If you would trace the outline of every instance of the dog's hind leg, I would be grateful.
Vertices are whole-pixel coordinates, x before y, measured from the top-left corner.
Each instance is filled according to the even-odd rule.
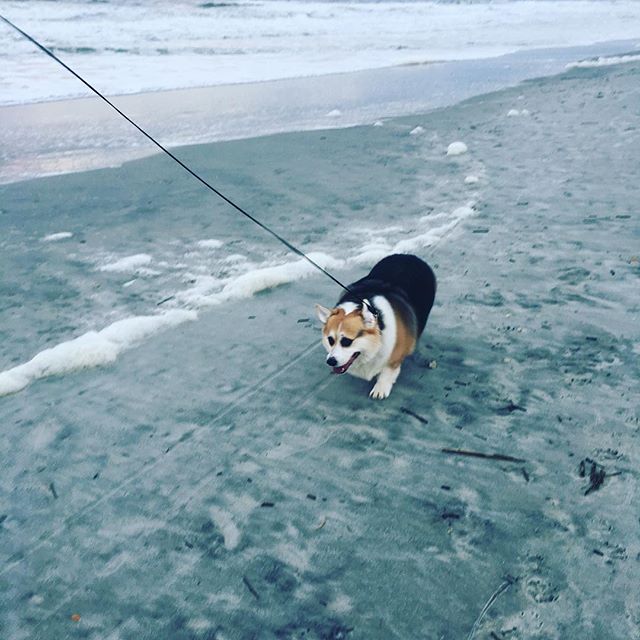
[[[383,399],[388,397],[396,380],[400,372],[401,366],[397,365],[397,367],[385,366],[378,376],[377,380],[369,395],[371,398],[378,399]]]

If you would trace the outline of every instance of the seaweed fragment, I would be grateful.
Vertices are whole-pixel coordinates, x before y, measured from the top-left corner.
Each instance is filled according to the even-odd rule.
[[[405,407],[401,407],[400,410],[403,413],[409,415],[413,417],[425,425],[429,423],[428,419],[424,417]]]
[[[578,473],[581,478],[586,477],[588,472],[589,484],[585,490],[584,495],[589,495],[591,492],[596,491],[602,486],[606,477],[611,477],[615,475],[620,475],[620,472],[608,473],[607,472],[603,465],[590,458],[584,458],[579,464],[578,469]]]
[[[245,585],[249,591],[256,599],[256,600],[260,600],[260,597],[258,593],[252,585],[246,576],[243,576],[243,581]]]
[[[512,413],[516,411],[526,412],[526,408],[517,404],[512,401],[508,401],[510,402],[506,405],[497,409],[497,413],[500,415],[507,415]]]
[[[492,453],[492,454],[460,449],[442,448],[441,451],[448,454],[458,455],[470,457],[510,462],[525,463],[527,460],[503,454],[498,454]]]

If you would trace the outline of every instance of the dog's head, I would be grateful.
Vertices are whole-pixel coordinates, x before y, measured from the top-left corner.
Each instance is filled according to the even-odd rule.
[[[316,310],[318,317],[323,324],[323,344],[328,353],[326,361],[328,365],[332,367],[333,373],[340,374],[345,373],[357,358],[369,359],[375,355],[381,346],[380,332],[376,317],[366,304],[348,312],[342,307],[329,309],[316,304]]]

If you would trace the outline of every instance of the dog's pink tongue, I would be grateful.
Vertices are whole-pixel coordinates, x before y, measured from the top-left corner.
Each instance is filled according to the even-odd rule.
[[[355,352],[352,356],[344,365],[338,366],[332,368],[332,373],[337,374],[342,374],[346,372],[351,365],[360,354],[360,352]]]

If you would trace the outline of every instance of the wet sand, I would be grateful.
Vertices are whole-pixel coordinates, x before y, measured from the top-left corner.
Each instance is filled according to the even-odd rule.
[[[339,128],[372,123],[381,118],[421,113],[532,78],[561,72],[567,63],[594,56],[615,54],[633,49],[636,42],[608,42],[588,46],[520,52],[490,59],[434,64],[419,64],[348,73],[264,82],[185,89],[108,97],[122,110],[167,147],[249,138],[281,132]],[[98,98],[88,98],[0,107],[0,184],[46,175],[54,175],[120,165],[125,162],[157,153],[158,149]]]

